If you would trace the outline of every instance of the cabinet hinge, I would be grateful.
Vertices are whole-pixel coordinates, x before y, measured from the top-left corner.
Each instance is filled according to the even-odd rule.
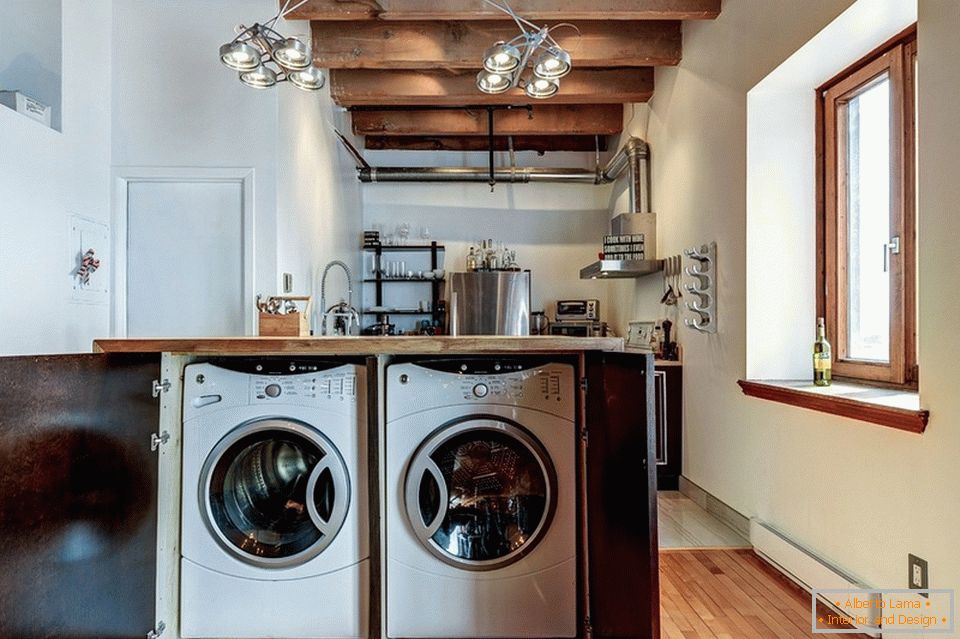
[[[166,444],[170,440],[170,436],[167,431],[163,431],[159,433],[151,433],[151,451],[156,451],[162,445]]]
[[[579,386],[581,391],[586,392],[588,389],[588,378],[584,377],[579,379]]]
[[[154,629],[150,630],[146,635],[146,639],[158,639],[163,633],[165,629],[165,623],[162,621],[158,621]]]
[[[647,462],[646,458],[642,458],[641,461],[641,469],[645,471],[647,470]]]
[[[159,397],[162,392],[168,392],[171,388],[171,384],[169,380],[165,379],[161,381],[157,380],[153,380],[152,385],[152,396],[155,398]]]

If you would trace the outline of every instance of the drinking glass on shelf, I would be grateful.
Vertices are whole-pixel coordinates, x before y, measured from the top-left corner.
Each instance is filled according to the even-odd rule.
[[[406,245],[410,232],[411,228],[410,224],[406,222],[403,222],[397,225],[397,235],[399,238],[399,245]]]
[[[422,239],[424,244],[429,244],[431,237],[431,233],[429,227],[426,225],[422,225],[420,228],[420,239]]]

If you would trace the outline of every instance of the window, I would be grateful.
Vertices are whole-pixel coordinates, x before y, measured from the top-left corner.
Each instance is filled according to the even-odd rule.
[[[826,318],[828,338],[833,344],[833,372],[837,377],[912,386],[917,382],[916,350],[915,131],[915,88],[916,32],[914,26],[818,89],[818,172],[819,176],[818,257],[818,314]]]

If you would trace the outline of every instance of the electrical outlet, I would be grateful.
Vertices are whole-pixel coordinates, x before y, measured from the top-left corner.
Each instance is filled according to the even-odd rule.
[[[910,589],[928,589],[928,562],[912,554],[908,554],[908,564],[909,568],[908,577],[908,585]],[[921,593],[921,596],[928,597],[929,594]]]
[[[293,274],[285,272],[282,275],[282,288],[284,294],[291,294],[293,291]]]

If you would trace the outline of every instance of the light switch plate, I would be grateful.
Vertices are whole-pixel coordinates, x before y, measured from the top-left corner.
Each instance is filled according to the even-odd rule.
[[[284,272],[282,275],[282,288],[283,294],[291,294],[293,291],[293,273]]]

